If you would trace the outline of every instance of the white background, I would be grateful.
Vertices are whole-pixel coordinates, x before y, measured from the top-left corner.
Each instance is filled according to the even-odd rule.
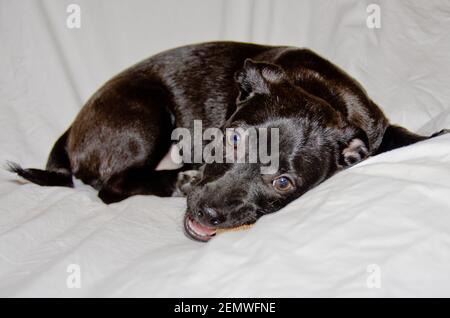
[[[249,232],[221,235],[206,245],[190,241],[182,235],[181,220],[186,205],[182,199],[135,197],[111,206],[102,205],[91,188],[81,186],[76,189],[47,188],[29,184],[18,184],[14,176],[2,170],[0,176],[0,295],[7,296],[389,296],[450,296],[450,136],[445,136],[371,159],[329,180],[278,213],[264,218]],[[370,95],[394,122],[423,133],[430,133],[450,125],[450,1],[398,1],[200,0],[98,0],[70,1],[0,0],[0,161],[13,160],[26,166],[43,167],[53,142],[70,124],[84,102],[102,83],[121,70],[157,52],[184,44],[223,39],[310,47],[339,65],[362,83]],[[81,265],[82,289],[70,289],[66,287],[67,266],[73,263]],[[371,29],[366,26],[367,6],[372,2],[381,6],[381,29]],[[66,8],[71,2],[81,6],[81,29],[68,29]],[[369,289],[366,284],[368,264],[381,266],[381,289]]]

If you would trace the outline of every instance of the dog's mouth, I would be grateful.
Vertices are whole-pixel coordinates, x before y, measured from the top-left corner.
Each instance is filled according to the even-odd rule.
[[[188,235],[195,240],[203,242],[207,242],[208,241],[214,236],[215,236],[217,230],[218,229],[205,226],[194,220],[190,214],[191,213],[186,213],[184,223],[185,230]]]

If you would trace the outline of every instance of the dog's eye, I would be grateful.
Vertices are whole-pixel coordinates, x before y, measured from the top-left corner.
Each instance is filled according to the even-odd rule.
[[[239,134],[240,133],[234,132],[228,135],[228,143],[232,146],[237,146],[241,138]]]
[[[272,181],[272,184],[273,186],[277,191],[284,192],[291,190],[294,186],[292,182],[288,177],[284,176],[280,176]]]

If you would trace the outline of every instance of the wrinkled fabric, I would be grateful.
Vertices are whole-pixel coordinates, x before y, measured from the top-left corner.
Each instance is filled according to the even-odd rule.
[[[24,184],[5,170],[0,170],[0,296],[126,296],[277,297],[292,296],[371,297],[450,296],[450,134],[371,158],[331,178],[278,212],[264,217],[249,231],[220,234],[207,244],[190,241],[183,234],[182,221],[185,199],[138,196],[107,206],[98,199],[94,190],[78,182],[75,189]],[[73,1],[46,1],[4,0],[0,2],[0,162],[16,161],[27,167],[43,167],[53,142],[68,127],[83,103],[105,81],[119,71],[146,57],[165,49],[189,43],[222,39],[248,41],[309,47],[333,61],[359,80],[392,121],[426,135],[450,126],[450,1],[362,1],[358,0],[320,1],[177,1],[135,1],[77,0],[82,12],[80,29],[68,29],[66,7]],[[368,29],[366,8],[372,2],[381,7],[381,29]],[[80,270],[80,288],[69,288],[74,263]]]

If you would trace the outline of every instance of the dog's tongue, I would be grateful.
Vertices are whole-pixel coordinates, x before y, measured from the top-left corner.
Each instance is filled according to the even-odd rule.
[[[203,225],[191,219],[189,220],[190,224],[190,227],[198,234],[206,236],[211,236],[215,234],[216,233],[216,229],[210,228]]]

